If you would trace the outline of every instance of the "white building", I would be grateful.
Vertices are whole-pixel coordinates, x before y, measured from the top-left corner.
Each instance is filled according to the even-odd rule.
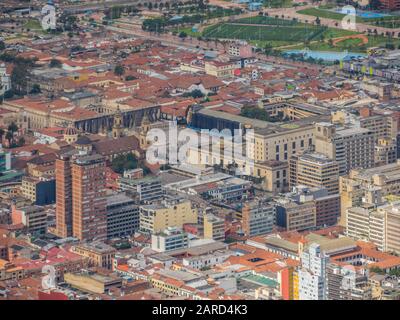
[[[188,234],[184,232],[180,229],[175,227],[169,227],[162,232],[152,235],[152,250],[159,252],[165,252],[189,247],[188,246]]]
[[[11,89],[11,77],[7,73],[6,67],[4,63],[1,63],[0,66],[0,95],[2,95],[7,91]]]
[[[220,264],[226,261],[229,257],[234,255],[235,253],[233,251],[227,250],[222,250],[220,251],[216,251],[211,254],[202,255],[183,258],[182,262],[183,266],[192,267],[190,268],[198,269],[211,268],[218,264]]]
[[[326,268],[329,261],[329,257],[324,254],[318,244],[313,243],[309,246],[308,250],[303,252],[301,256],[301,262],[302,264],[298,274],[299,276],[299,300],[326,300]]]

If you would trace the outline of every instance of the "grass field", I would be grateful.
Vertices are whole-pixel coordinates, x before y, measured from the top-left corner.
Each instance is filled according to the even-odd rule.
[[[24,26],[25,29],[36,30],[42,30],[42,27],[39,21],[35,19],[31,19],[27,21]]]
[[[284,41],[293,42],[310,41],[321,35],[326,29],[325,27],[309,26],[281,26],[273,28],[269,26],[262,27],[260,26],[243,25],[237,24],[223,23],[212,26],[206,28],[203,33],[203,36],[209,38],[222,38],[237,39],[252,40],[275,41]]]
[[[400,16],[389,16],[377,18],[363,18],[356,15],[356,22],[367,24],[374,26],[378,26],[390,28],[396,28],[400,27]],[[311,16],[316,17],[331,19],[341,21],[346,15],[341,13],[335,12],[330,11],[317,8],[309,8],[307,9],[299,10],[298,13]]]

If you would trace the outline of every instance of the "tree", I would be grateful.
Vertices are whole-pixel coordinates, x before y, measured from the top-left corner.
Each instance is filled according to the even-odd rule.
[[[52,68],[61,68],[62,64],[61,61],[60,61],[56,59],[52,59],[50,62],[49,67]]]
[[[7,90],[4,94],[4,99],[10,99],[14,96],[14,92],[11,88],[10,90]]]
[[[138,161],[132,153],[130,153],[126,155],[120,155],[113,159],[111,166],[113,170],[117,173],[121,174],[125,171],[127,170],[136,169],[138,166]]]
[[[1,127],[0,130],[0,144],[2,140],[5,133],[5,132]]]
[[[195,99],[198,98],[202,98],[204,95],[201,90],[197,89],[194,90],[189,93],[185,93],[184,96],[186,97],[190,97],[188,96],[195,98]]]
[[[18,126],[14,123],[16,122],[12,122],[8,127],[8,128],[7,130],[13,133],[17,132],[18,130]]]
[[[0,51],[2,51],[6,49],[6,45],[5,45],[4,41],[0,41]]]
[[[41,93],[41,89],[39,84],[33,84],[32,88],[30,92],[30,94],[37,94]]]
[[[118,76],[122,76],[125,72],[125,70],[123,66],[121,65],[117,65],[114,70],[114,74]]]
[[[320,25],[321,23],[321,21],[319,17],[316,17],[315,23],[317,24],[315,25]]]
[[[187,33],[183,31],[181,32],[180,32],[179,36],[182,40],[186,38],[187,37]]]

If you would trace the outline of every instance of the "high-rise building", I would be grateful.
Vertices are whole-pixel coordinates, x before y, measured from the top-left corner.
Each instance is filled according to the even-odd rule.
[[[307,250],[303,251],[301,255],[301,267],[298,272],[299,282],[299,300],[326,300],[326,269],[329,262],[329,257],[323,253],[319,245],[315,243],[312,243]]]
[[[250,237],[262,234],[266,234],[272,232],[276,222],[276,217],[275,208],[273,204],[267,201],[263,200],[253,200],[245,203],[242,209],[242,226],[244,233]]]
[[[338,194],[339,190],[339,166],[337,162],[327,157],[326,155],[314,152],[309,152],[298,155],[292,156],[289,163],[289,175],[290,177],[289,184],[291,188],[297,185],[303,185],[311,187],[322,187],[326,188],[329,194]]]
[[[106,195],[105,158],[100,155],[94,154],[90,155],[79,156],[74,159],[72,166],[72,196],[73,236],[81,240],[104,240],[107,236],[107,230]]]
[[[55,164],[56,186],[56,233],[58,236],[63,238],[72,236],[72,187],[71,156],[66,154],[60,154],[56,160]]]
[[[347,175],[352,168],[369,168],[374,166],[374,156],[375,138],[373,132],[367,129],[357,127],[336,129],[335,125],[331,123],[322,122],[316,124],[314,133],[315,145],[315,151],[321,153],[338,162],[339,166],[339,175]]]

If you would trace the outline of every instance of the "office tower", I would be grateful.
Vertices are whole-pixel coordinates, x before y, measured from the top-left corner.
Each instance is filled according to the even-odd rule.
[[[339,166],[337,162],[322,154],[314,152],[307,152],[299,155],[292,156],[289,163],[289,175],[290,177],[289,184],[291,188],[297,185],[303,185],[311,187],[322,187],[326,188],[329,194],[338,194],[339,190]]]
[[[63,238],[72,236],[72,184],[71,161],[71,156],[60,154],[56,160],[55,164],[56,186],[56,233],[58,236]]]
[[[88,240],[88,241],[105,239],[107,235],[107,223],[105,178],[105,159],[100,155],[94,154],[90,155],[79,156],[73,161],[72,168],[72,196],[73,236],[81,240]]]
[[[314,133],[315,145],[315,151],[321,153],[338,162],[339,166],[339,175],[347,175],[352,168],[369,168],[374,166],[374,154],[375,138],[373,132],[367,129],[357,127],[336,129],[335,125],[330,123],[322,122],[316,124]]]
[[[275,225],[276,219],[275,207],[269,202],[265,200],[253,200],[245,203],[242,209],[242,228],[246,235],[250,236],[254,236],[262,234],[266,234],[272,232]]]

